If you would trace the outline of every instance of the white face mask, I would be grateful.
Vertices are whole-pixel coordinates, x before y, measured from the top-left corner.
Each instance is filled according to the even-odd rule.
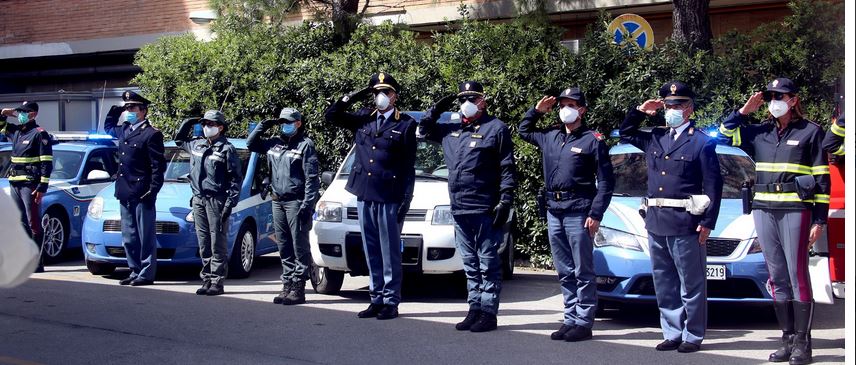
[[[790,109],[786,101],[780,100],[771,100],[768,107],[769,112],[776,118],[778,118],[786,114]]]
[[[565,106],[560,109],[559,114],[560,119],[563,123],[567,124],[571,124],[577,121],[579,117],[579,111],[576,109],[569,106]]]
[[[676,128],[684,123],[684,113],[682,110],[674,109],[668,109],[665,113],[665,120],[667,125],[672,128]]]
[[[474,116],[478,113],[479,109],[477,105],[469,101],[466,101],[466,102],[462,104],[460,109],[462,114],[464,115],[464,117],[470,118]]]
[[[215,126],[203,126],[203,133],[206,138],[210,138],[215,137],[220,133],[220,131],[219,127]]]
[[[378,93],[375,99],[376,107],[380,110],[386,110],[390,103],[390,99],[385,93],[381,92],[379,93]]]

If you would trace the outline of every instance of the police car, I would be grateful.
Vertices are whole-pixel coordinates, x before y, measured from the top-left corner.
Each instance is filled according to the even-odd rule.
[[[81,247],[81,229],[84,217],[90,203],[97,193],[113,181],[118,167],[117,148],[111,136],[71,132],[57,132],[52,135],[55,143],[53,147],[53,170],[50,177],[49,187],[42,200],[41,210],[44,233],[43,246],[45,257],[48,261],[56,261],[68,250]],[[0,186],[6,194],[10,194],[10,186],[7,178],[12,147],[10,143],[0,146]]]
[[[595,238],[594,263],[596,275],[598,295],[601,300],[622,302],[637,301],[656,301],[644,221],[638,211],[642,197],[646,196],[647,186],[647,174],[645,156],[641,150],[629,144],[618,144],[610,150],[616,181],[614,195]],[[754,178],[755,165],[753,160],[739,148],[718,144],[716,150],[724,183],[720,212],[716,226],[706,243],[707,257],[707,292],[709,301],[724,302],[763,303],[771,301],[770,288],[767,284],[768,273],[751,215],[744,215],[742,211],[741,186],[743,182]]]
[[[448,170],[444,163],[442,147],[437,143],[419,139],[416,162],[416,177],[413,198],[402,229],[402,265],[404,271],[431,274],[453,273],[463,270],[462,260],[455,247],[453,222],[447,184]],[[353,147],[337,172],[322,172],[322,181],[327,188],[317,204],[314,225],[309,237],[314,264],[309,278],[316,292],[324,294],[336,294],[341,288],[345,272],[353,276],[368,276],[368,271],[358,218],[356,197],[344,189],[355,158]],[[513,238],[509,232],[510,224],[506,224],[506,235],[499,252],[503,260],[503,274],[506,279],[510,279],[513,272],[514,255]],[[440,119],[438,123],[447,123],[458,114],[446,112]],[[404,112],[419,121],[422,112]]]
[[[227,238],[230,253],[229,277],[247,277],[251,273],[256,256],[276,251],[270,198],[264,193],[269,171],[266,156],[249,152],[245,139],[228,139],[236,148],[241,161],[244,177],[241,187],[239,203],[233,208]],[[158,195],[156,202],[156,228],[158,265],[201,264],[197,238],[189,201],[192,195],[189,177],[190,169],[190,156],[173,142],[165,142],[165,155],[167,162],[164,185]],[[108,275],[120,266],[127,266],[122,240],[119,202],[114,197],[115,184],[110,184],[94,198],[83,225],[84,256],[88,270],[95,275]]]

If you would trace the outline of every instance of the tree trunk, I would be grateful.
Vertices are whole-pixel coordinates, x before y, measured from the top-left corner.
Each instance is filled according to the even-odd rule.
[[[336,39],[336,43],[341,45],[347,43],[350,39],[351,34],[356,30],[357,22],[358,0],[331,0],[331,20],[333,24]]]
[[[695,49],[708,50],[712,48],[711,41],[712,35],[708,13],[710,0],[674,0],[673,21],[673,31],[672,38],[679,42],[687,44]]]

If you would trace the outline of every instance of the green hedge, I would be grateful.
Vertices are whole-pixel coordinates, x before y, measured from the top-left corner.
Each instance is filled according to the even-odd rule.
[[[544,24],[520,19],[502,25],[465,19],[429,41],[418,39],[416,34],[389,23],[376,26],[361,24],[347,44],[336,47],[330,25],[305,23],[295,27],[259,24],[237,27],[225,20],[216,29],[216,39],[201,43],[189,35],[166,37],[142,48],[135,61],[144,71],[133,80],[154,103],[151,119],[167,133],[171,133],[182,118],[224,105],[223,111],[234,124],[229,133],[236,137],[247,136],[247,123],[274,117],[282,106],[298,107],[307,117],[307,129],[318,145],[323,170],[334,170],[352,143],[352,136],[323,122],[323,112],[333,99],[345,93],[365,86],[369,75],[380,70],[393,74],[402,86],[399,107],[404,110],[424,110],[437,98],[455,91],[457,83],[468,78],[485,83],[490,112],[507,122],[514,131],[522,115],[548,90],[558,90],[570,85],[580,85],[586,93],[590,105],[586,123],[606,133],[617,127],[627,109],[655,95],[659,85],[673,78],[688,82],[700,96],[695,117],[702,126],[715,124],[729,111],[741,105],[752,90],[758,90],[773,77],[790,76],[800,87],[809,118],[825,124],[832,111],[835,85],[843,74],[843,3],[798,0],[789,4],[794,14],[777,23],[765,25],[750,34],[729,33],[715,40],[715,51],[690,53],[669,41],[649,51],[621,49],[610,44],[611,36],[604,31],[610,18],[604,12],[587,33],[580,54],[572,54],[559,43],[562,30]],[[534,266],[549,267],[551,263],[544,225],[537,218],[534,206],[534,192],[543,184],[538,151],[515,137],[515,153],[519,175],[516,205],[517,250],[529,257]]]

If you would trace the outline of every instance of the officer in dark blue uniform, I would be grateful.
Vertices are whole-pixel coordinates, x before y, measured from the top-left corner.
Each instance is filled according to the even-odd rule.
[[[611,199],[615,180],[607,146],[601,134],[588,128],[582,120],[587,108],[584,95],[579,88],[566,88],[559,96],[559,123],[543,130],[536,126],[539,119],[556,105],[557,97],[545,96],[525,116],[518,129],[521,138],[541,149],[548,208],[547,215],[549,237],[554,264],[558,274],[564,299],[564,324],[550,336],[552,340],[581,341],[591,338],[597,304],[596,284],[593,263],[593,239]]]
[[[320,182],[318,172],[318,159],[314,142],[304,134],[303,116],[295,108],[282,108],[278,119],[263,121],[248,137],[248,146],[251,151],[266,155],[270,166],[272,179],[273,218],[282,269],[283,291],[273,299],[273,303],[288,305],[301,304],[305,302],[305,285],[309,275],[312,258],[310,250],[309,236],[315,204],[319,197]],[[264,133],[276,124],[280,124],[278,136],[271,138],[263,138]]]
[[[176,144],[190,154],[191,167],[190,178],[193,195],[191,201],[191,205],[202,262],[201,278],[203,282],[202,287],[197,290],[195,294],[214,296],[224,294],[224,281],[228,271],[228,254],[227,235],[232,209],[238,204],[242,180],[241,165],[235,148],[225,137],[228,125],[222,112],[218,110],[209,110],[204,114],[202,119],[196,118],[185,119],[177,131],[175,138]],[[190,131],[197,122],[202,124],[204,138],[191,140]]]
[[[647,211],[645,216],[655,289],[664,341],[655,347],[660,351],[694,352],[699,350],[705,334],[707,317],[706,282],[706,241],[717,220],[723,184],[716,152],[716,142],[703,133],[696,131],[690,117],[694,110],[694,92],[680,81],[670,81],[659,89],[660,99],[652,99],[629,111],[620,127],[622,142],[632,144],[645,152],[648,171]],[[640,131],[640,125],[647,115],[654,116],[660,108],[665,108],[666,128],[656,128],[649,132]]]
[[[845,154],[844,142],[845,136],[845,119],[843,113],[830,127],[825,136],[822,145],[823,150],[834,156],[839,156],[843,157]]]
[[[121,285],[143,286],[154,284],[157,264],[156,250],[157,246],[155,227],[155,203],[157,195],[163,184],[166,165],[162,132],[151,125],[146,118],[150,101],[132,91],[125,91],[123,95],[124,107],[113,106],[105,119],[104,130],[118,139],[119,147],[119,173],[115,185],[115,197],[119,200],[122,225],[123,244],[131,273],[129,277],[120,281]],[[118,125],[121,116],[124,124]]]
[[[361,318],[393,319],[398,316],[402,275],[401,266],[401,228],[412,198],[415,179],[415,160],[417,145],[415,133],[417,124],[413,118],[400,112],[395,106],[400,88],[396,80],[390,74],[381,72],[372,76],[368,87],[337,100],[326,110],[325,117],[326,121],[351,131],[355,134],[355,160],[345,189],[358,197],[358,214],[370,277],[371,306],[357,315]],[[350,104],[370,94],[374,95],[375,108],[362,109],[356,113],[347,113]]]
[[[22,224],[25,230],[40,248],[40,258],[36,272],[43,272],[43,234],[40,207],[43,195],[47,191],[52,167],[52,145],[49,134],[37,124],[36,119],[39,109],[38,103],[25,101],[22,105],[14,109],[4,109],[0,115],[15,117],[19,124],[13,127],[9,126],[14,132],[10,139],[13,145],[8,178],[11,189],[11,196],[17,205],[21,213]]]
[[[448,185],[455,228],[456,244],[463,260],[464,271],[467,278],[469,311],[464,320],[456,325],[456,329],[483,332],[496,329],[500,294],[502,285],[501,260],[498,253],[511,213],[515,185],[515,169],[513,155],[513,144],[508,127],[500,120],[487,113],[483,85],[474,81],[464,81],[459,86],[459,93],[443,98],[425,113],[420,122],[425,138],[442,143],[446,164],[449,168]],[[454,115],[458,122],[438,124],[437,119],[449,108],[456,97],[461,105],[461,116]]]

